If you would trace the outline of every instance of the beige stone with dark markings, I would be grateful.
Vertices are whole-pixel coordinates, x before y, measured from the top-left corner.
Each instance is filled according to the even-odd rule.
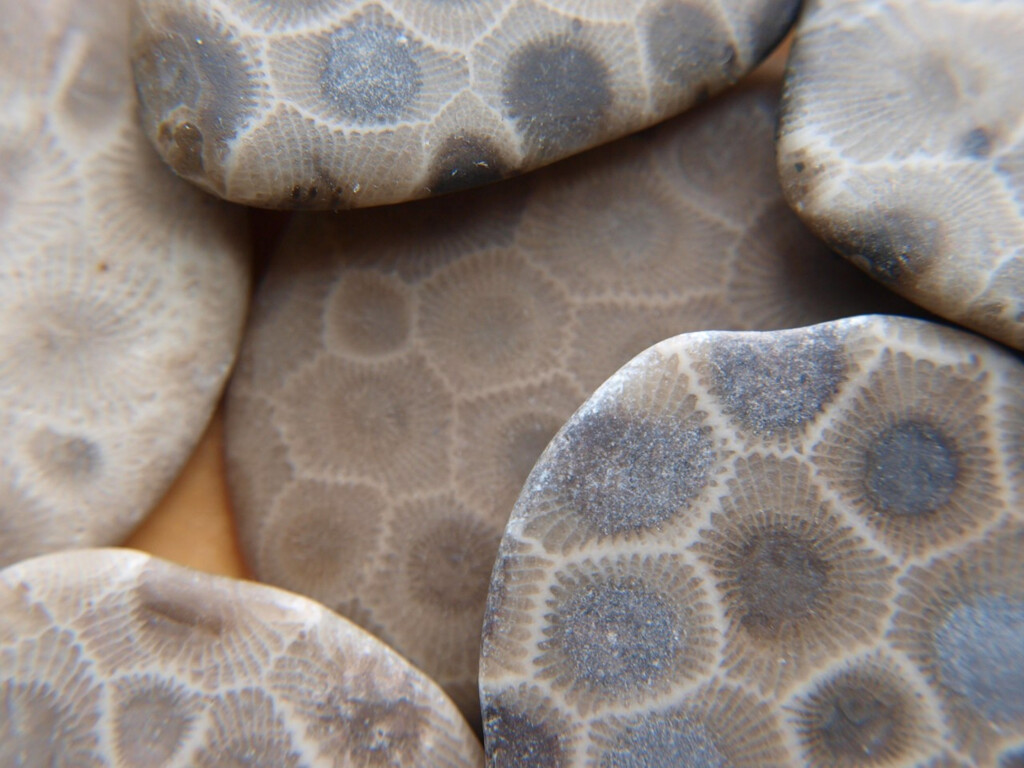
[[[77,768],[220,768],[243,765],[252,768],[405,768],[409,766],[480,768],[484,761],[478,741],[451,701],[431,681],[377,639],[309,599],[271,587],[203,574],[134,551],[83,550],[31,559],[0,571],[0,701],[5,705],[0,721],[0,764],[7,766],[73,766]]]
[[[248,245],[243,212],[203,194],[168,171],[140,131],[128,60],[128,0],[0,0],[0,184],[0,566],[56,549],[115,544],[124,538],[168,488],[203,432],[234,359],[248,302],[249,280]]]
[[[1024,405],[1024,365],[1001,347],[967,333],[918,320],[876,315],[765,333],[693,332],[658,343],[619,370],[572,416],[536,463],[506,527],[489,594],[482,647],[481,689],[488,760],[493,766],[704,766],[769,767],[1012,765],[1024,743],[1024,560],[1024,518],[1019,421]]]
[[[269,208],[347,208],[393,203],[471,187],[546,164],[653,124],[730,85],[766,57],[794,20],[797,0],[485,0],[306,0],[274,3],[263,0],[134,0],[133,63],[146,132],[171,167],[184,177],[229,200]]]
[[[815,0],[809,3],[798,27],[789,65],[779,140],[779,169],[787,199],[813,229],[865,271],[902,295],[940,315],[1017,348],[1024,349],[1024,103],[1021,74],[1024,69],[1024,13],[1016,0],[986,0],[978,2],[895,0]]]

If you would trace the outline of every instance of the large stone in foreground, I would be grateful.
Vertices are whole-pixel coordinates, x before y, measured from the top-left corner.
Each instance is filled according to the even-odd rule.
[[[481,685],[487,752],[491,765],[712,766],[960,765],[942,760],[956,754],[969,765],[998,765],[1024,741],[1024,492],[1024,366],[1000,347],[968,334],[915,320],[873,315],[776,333],[689,333],[655,345],[612,376],[565,425],[538,461],[512,513],[493,574],[484,626]]]
[[[773,88],[730,93],[667,124],[530,175],[468,193],[378,209],[296,217],[260,288],[227,402],[227,472],[246,560],[259,579],[314,597],[377,633],[445,687],[470,719],[478,718],[477,681],[480,629],[491,569],[506,519],[534,462],[557,429],[602,381],[638,352],[665,338],[690,330],[783,328],[891,307],[897,299],[826,248],[803,227],[781,198],[775,175],[772,136],[777,101]]]
[[[194,768],[312,768],[316,766],[477,768],[483,763],[479,744],[454,706],[431,681],[377,639],[310,600],[274,588],[203,574],[128,550],[81,550],[28,560],[0,572],[0,700],[4,705],[0,726],[0,764],[7,766],[65,766],[77,768],[176,766]]]
[[[128,60],[128,0],[0,0],[0,195],[0,566],[57,549],[115,544],[122,540],[164,493],[192,451],[210,417],[235,356],[249,297],[249,245],[243,211],[206,195],[168,171],[140,131]]]
[[[270,208],[348,208],[399,202],[478,185],[551,162],[658,122],[738,80],[770,52],[794,20],[798,0],[602,0],[598,2],[511,0],[428,2],[421,0],[322,0],[274,4],[249,0],[135,0],[132,59],[146,131],[169,165],[184,177],[229,200]]]
[[[927,309],[1019,349],[1024,349],[1024,88],[1024,14],[1020,3],[997,0],[922,3],[915,0],[818,0],[810,4],[799,24],[789,66],[779,137],[779,169],[787,199],[808,224],[837,249],[877,279]]]

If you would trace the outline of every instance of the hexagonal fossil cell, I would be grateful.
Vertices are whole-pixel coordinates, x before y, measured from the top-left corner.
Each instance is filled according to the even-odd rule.
[[[436,685],[381,642],[313,601],[270,587],[205,575],[130,550],[81,550],[29,559],[0,572],[0,698],[6,715],[0,721],[0,762],[4,765],[62,765],[89,768],[183,765],[219,768],[229,765],[287,768],[342,765],[366,768],[431,765],[441,768],[478,767],[484,762],[479,743],[453,704]]]
[[[265,207],[344,208],[393,203],[474,186],[537,167],[656,123],[739,80],[773,49],[795,18],[798,0],[626,0],[601,7],[571,1],[485,0],[474,2],[418,2],[414,0],[323,0],[271,3],[254,0],[133,0],[132,61],[146,133],[169,165],[182,176],[229,200]]]
[[[444,685],[471,718],[478,718],[476,670],[486,588],[502,528],[531,467],[557,429],[602,379],[648,345],[683,331],[713,328],[763,328],[831,319],[850,309],[875,312],[889,306],[889,295],[840,259],[827,260],[781,201],[771,156],[775,93],[771,88],[733,93],[645,136],[625,140],[554,168],[464,195],[386,208],[296,219],[260,288],[227,403],[227,468],[245,555],[257,577],[314,597],[371,627]],[[677,507],[698,503],[705,483],[722,487],[721,460],[728,452],[692,395],[668,376],[660,387],[641,393],[617,420],[575,426],[596,441],[625,428],[631,437],[579,460],[580,485],[565,491],[600,510],[587,527],[565,526],[562,500],[554,499],[544,526],[568,548],[619,535],[639,520],[629,499],[610,500],[581,481],[622,450],[632,451],[644,472],[621,478],[637,494],[657,495],[660,508],[646,516],[650,525],[669,525]],[[801,343],[753,366],[749,354],[709,361],[709,366],[746,376],[721,385],[724,398],[733,402],[751,387],[774,389],[771,377],[788,371],[787,387],[805,397],[780,413],[735,411],[752,440],[790,441],[834,390],[845,368],[829,337],[807,343],[825,367],[795,367]],[[687,446],[693,456],[675,467],[681,480],[659,465],[662,457]],[[816,389],[803,391],[799,382],[815,375],[827,377]],[[469,551],[446,544],[454,535]]]
[[[1009,477],[1016,458],[1005,449],[1005,407],[1024,372],[1021,361],[989,341],[919,320],[876,314],[779,332],[692,332],[658,343],[616,372],[564,425],[537,462],[510,517],[495,566],[485,617],[480,681],[487,752],[492,765],[526,765],[543,753],[550,765],[877,766],[987,764],[1011,759],[1024,741],[1024,577],[1020,557],[1024,528]]]
[[[820,0],[811,5],[799,24],[791,57],[779,141],[779,168],[788,201],[819,234],[864,270],[903,295],[937,313],[1019,349],[1024,348],[1024,114],[1018,74],[1024,66],[1024,19],[1016,4],[994,0],[970,3],[920,3],[913,0]]]
[[[51,550],[118,543],[159,499],[186,460],[210,416],[235,356],[247,304],[249,285],[248,244],[241,212],[212,199],[168,173],[139,130],[127,58],[128,2],[43,1],[37,23],[15,30],[32,52],[19,62],[0,55],[0,89],[5,107],[0,118],[0,457],[0,566]],[[16,2],[3,0],[0,15],[8,19]]]

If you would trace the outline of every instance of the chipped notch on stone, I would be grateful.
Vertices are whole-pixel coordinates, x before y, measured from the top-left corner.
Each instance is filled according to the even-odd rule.
[[[128,550],[82,550],[30,559],[0,572],[0,590],[25,590],[46,615],[45,621],[29,620],[19,606],[0,602],[0,626],[15,628],[0,636],[0,698],[9,710],[0,724],[0,763],[123,768],[170,764],[217,768],[230,764],[277,768],[337,764],[365,766],[431,765],[440,768],[482,768],[483,756],[476,738],[450,701],[436,685],[376,639],[312,601],[268,587],[205,575]],[[82,611],[83,598],[97,609]]]
[[[183,1],[133,0],[132,59],[146,133],[170,166],[182,176],[229,200],[265,207],[335,208],[379,205],[468,188],[543,165],[648,126],[689,107],[736,81],[769,54],[794,20],[797,0],[658,0],[622,0],[611,9],[587,8],[570,1],[487,0],[471,3],[419,3],[407,1],[331,0],[270,5],[252,0]]]
[[[1010,482],[1017,457],[1004,448],[1001,422],[1016,404],[1016,393],[991,386],[1024,375],[1022,362],[993,343],[925,322],[890,316],[865,316],[799,329],[761,333],[694,333],[663,341],[619,370],[576,412],[540,457],[511,515],[495,567],[485,619],[481,673],[482,706],[516,714],[485,720],[487,753],[508,747],[514,733],[537,733],[538,750],[563,737],[562,750],[599,766],[692,764],[769,766],[949,765],[953,753],[985,766],[1024,742],[1020,665],[1024,594],[1017,551],[1024,535]],[[621,506],[620,490],[644,509],[658,510],[663,480],[691,472],[702,447],[691,441],[662,441],[666,382],[677,384],[673,402],[694,401],[715,452],[717,486],[675,506],[673,516],[596,535],[603,505],[618,522],[640,519]],[[777,388],[759,383],[782,359],[797,373]],[[720,373],[740,361],[749,372],[724,382]],[[601,456],[601,472],[585,462],[587,456]]]

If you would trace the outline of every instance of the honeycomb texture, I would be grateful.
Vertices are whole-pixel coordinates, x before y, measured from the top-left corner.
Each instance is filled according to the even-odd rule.
[[[1024,110],[1020,74],[1024,69],[1024,18],[1019,1],[1005,0],[917,2],[913,0],[811,0],[799,24],[789,64],[779,138],[779,169],[787,199],[815,231],[873,277],[929,310],[1017,348],[1024,349]]]
[[[529,476],[504,533],[487,603],[480,677],[487,756],[491,766],[795,766],[840,768],[955,765],[1002,766],[1024,741],[1024,561],[1024,497],[1011,485],[1014,458],[1003,446],[1014,429],[1003,413],[1024,388],[1024,364],[993,343],[921,320],[873,314],[781,332],[694,332],[663,341],[637,356],[603,384],[555,436]]]
[[[434,683],[374,637],[310,600],[270,587],[202,574],[132,550],[81,550],[31,559],[0,571],[0,698],[5,716],[0,719],[0,764],[7,766],[58,766],[70,768],[226,768],[233,765],[254,768],[403,768],[407,766],[478,768],[484,764],[480,745],[453,704]]]
[[[134,0],[132,59],[146,133],[170,166],[182,176],[227,199],[261,207],[335,209],[394,203],[476,186],[540,166],[651,125],[734,83],[772,50],[795,19],[797,0],[297,0]]]
[[[629,138],[554,167],[465,194],[386,208],[296,219],[258,293],[226,407],[228,476],[245,556],[258,579],[309,595],[379,634],[445,687],[470,719],[478,719],[477,686],[479,635],[491,569],[506,519],[536,458],[566,419],[609,374],[652,343],[688,330],[788,327],[891,306],[890,295],[814,239],[785,206],[775,181],[772,140],[776,92],[768,86],[729,95],[647,134]],[[701,446],[703,424],[695,414],[679,428],[683,438]]]
[[[124,537],[169,486],[202,433],[231,366],[240,339],[249,291],[248,241],[241,212],[207,196],[169,172],[139,130],[128,61],[128,1],[0,0],[0,16],[6,20],[0,47],[0,271],[0,566],[56,549],[117,543]]]

